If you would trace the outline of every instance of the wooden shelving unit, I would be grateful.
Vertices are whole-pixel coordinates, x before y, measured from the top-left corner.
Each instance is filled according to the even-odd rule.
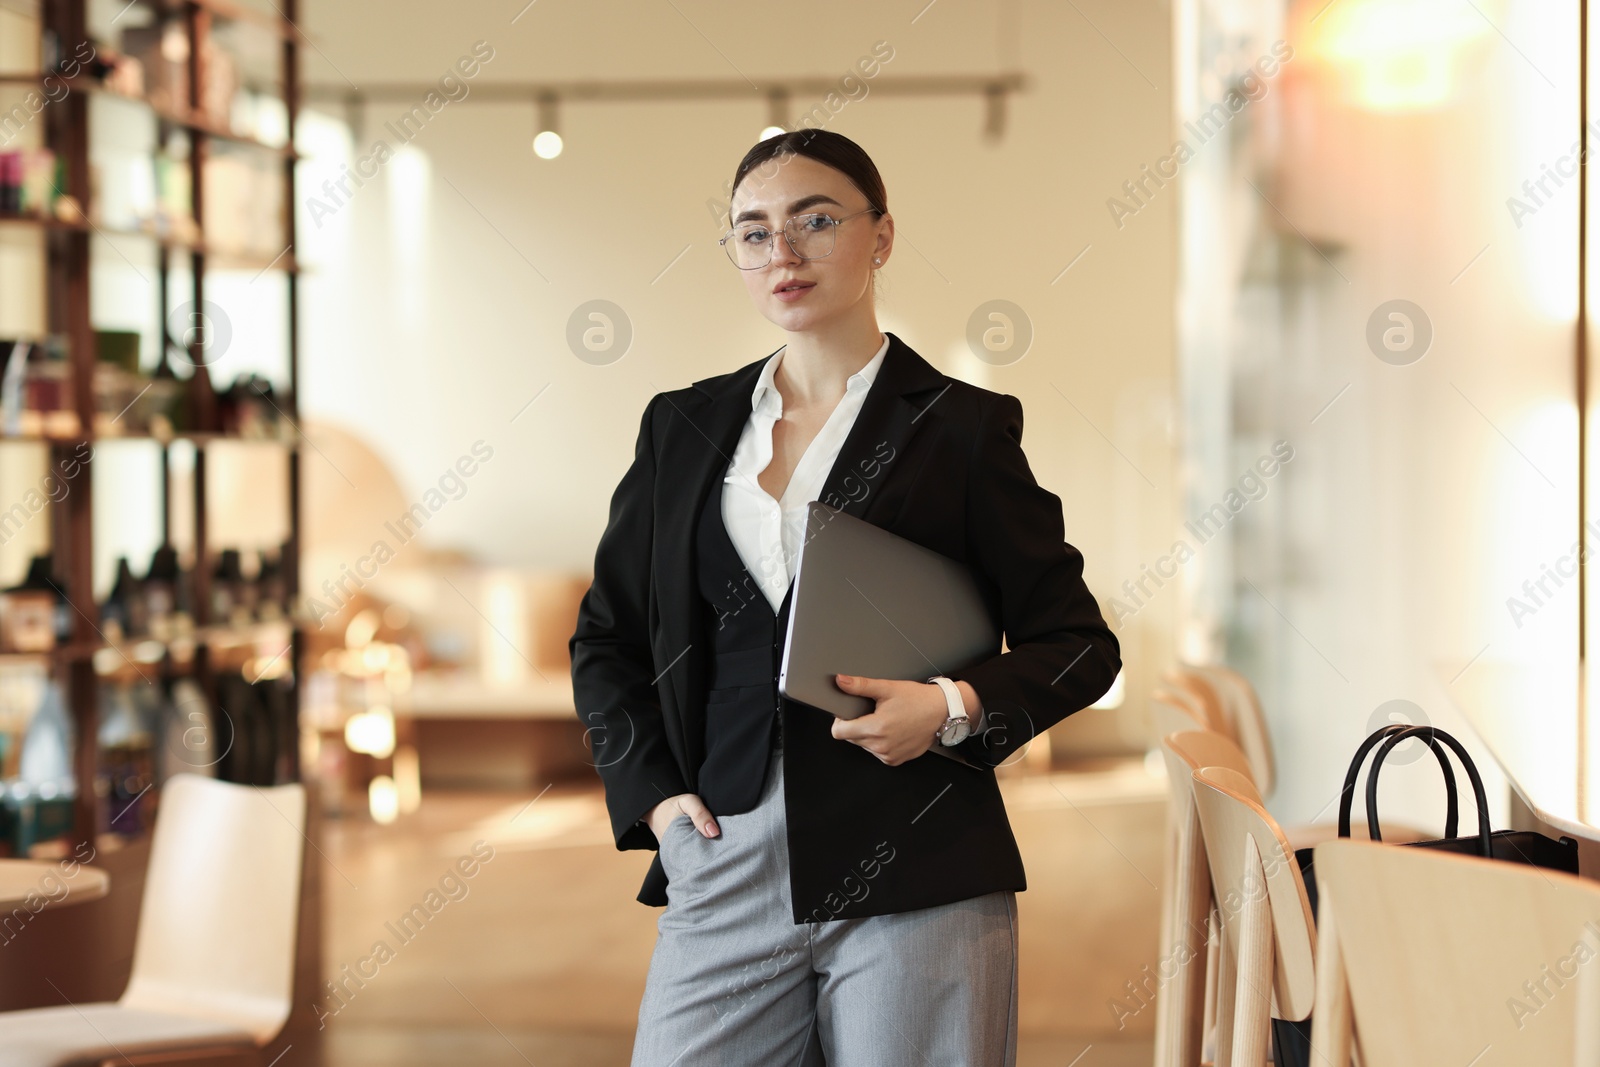
[[[274,380],[275,403],[294,435],[275,442],[286,453],[288,538],[281,560],[289,628],[290,722],[280,724],[276,781],[301,781],[298,714],[305,637],[291,610],[298,600],[301,523],[300,504],[298,301],[294,135],[301,88],[297,0],[273,0],[274,12],[258,11],[221,0],[139,0],[137,6],[181,29],[187,38],[187,109],[111,91],[97,82],[93,67],[67,77],[53,70],[0,70],[0,87],[65,83],[69,90],[37,113],[44,143],[64,165],[65,184],[57,191],[74,199],[83,213],[60,218],[0,212],[0,228],[31,227],[40,233],[48,332],[64,337],[70,355],[71,400],[83,430],[70,438],[0,437],[0,449],[22,440],[46,446],[52,471],[85,443],[148,440],[160,447],[160,510],[166,543],[173,543],[174,485],[171,448],[193,448],[193,639],[154,647],[146,640],[124,642],[114,653],[101,625],[93,585],[95,507],[91,459],[82,468],[63,498],[48,505],[51,553],[70,600],[74,619],[71,638],[40,657],[58,681],[75,726],[74,767],[77,789],[69,847],[96,843],[107,830],[97,797],[99,696],[96,656],[123,655],[136,643],[150,671],[192,675],[220,717],[215,650],[250,637],[211,616],[211,573],[219,550],[208,527],[207,466],[213,445],[240,439],[222,433],[203,338],[173,338],[166,320],[176,303],[206,308],[209,282],[219,269],[283,276],[287,381]],[[158,269],[150,297],[166,360],[169,350],[185,351],[194,369],[186,387],[192,428],[161,439],[144,434],[100,436],[95,433],[96,324],[91,316],[91,283],[101,238],[151,240]],[[185,139],[194,234],[178,235],[100,225],[90,181],[93,101],[107,96],[145,110],[155,122],[156,140],[150,154],[165,154],[176,136]],[[12,952],[16,964],[58,936],[57,950],[82,956],[83,981],[66,990],[75,999],[115,998],[124,979],[149,841],[140,839],[102,856],[113,873],[113,900],[79,909],[76,924],[41,915],[40,925],[57,927],[59,935],[29,934],[35,942]],[[211,33],[223,22],[245,23],[275,51],[287,137],[281,147],[233,130],[204,114],[200,103]],[[206,167],[218,142],[233,151],[262,153],[281,176],[281,245],[258,255],[214,247],[207,242]],[[115,55],[116,41],[91,39],[88,0],[38,0],[41,32],[64,58],[88,41],[99,55]],[[319,960],[316,875],[308,858],[296,990],[313,988]],[[0,982],[0,1006],[17,1007],[60,999],[7,980]]]
[[[295,257],[295,124],[298,108],[299,62],[294,0],[270,14],[218,0],[141,0],[157,19],[181,24],[187,39],[187,109],[107,90],[87,64],[68,77],[60,70],[0,71],[0,85],[27,86],[61,83],[67,91],[41,111],[45,143],[65,165],[65,186],[58,190],[80,204],[83,213],[68,218],[0,212],[0,226],[38,227],[45,235],[49,330],[68,339],[74,407],[84,431],[70,438],[33,438],[47,445],[54,466],[80,446],[110,440],[155,440],[145,435],[96,436],[93,386],[97,343],[90,311],[91,245],[95,237],[149,239],[156,247],[159,279],[151,303],[165,346],[184,348],[181,339],[171,337],[166,322],[181,265],[189,284],[182,296],[196,308],[206,308],[208,273],[220,269],[280,272],[286,279],[287,383],[279,407],[290,426],[298,426],[298,263]],[[273,156],[282,170],[282,252],[257,257],[209,248],[204,239],[100,225],[90,187],[91,99],[110,96],[147,110],[157,123],[157,152],[164,152],[175,130],[187,136],[191,214],[201,236],[206,233],[205,170],[215,140]],[[75,767],[78,786],[73,841],[92,842],[102,829],[94,786],[97,775],[97,683],[93,656],[109,647],[98,618],[92,583],[94,494],[87,463],[64,498],[51,506],[52,550],[73,607],[74,633],[51,657],[76,725]],[[276,38],[281,60],[280,85],[286,122],[285,145],[277,146],[228,128],[202,113],[203,66],[216,20],[241,21]],[[206,491],[207,447],[230,438],[220,432],[203,336],[188,339],[188,361],[194,368],[186,389],[194,430],[160,440],[163,473],[169,470],[170,445],[182,440],[194,448],[193,600],[198,638],[188,643],[187,666],[220,714],[210,650],[218,639],[216,620],[209,619],[213,549],[209,536]],[[87,0],[42,0],[41,32],[54,38],[59,56],[74,56],[87,41],[98,56],[116,53],[111,42],[90,39]],[[287,441],[289,538],[282,561],[289,609],[298,593],[300,451]],[[298,746],[289,745],[280,764],[280,780],[300,779]],[[172,542],[171,479],[162,477],[165,541]],[[290,672],[299,687],[302,635],[293,630]]]

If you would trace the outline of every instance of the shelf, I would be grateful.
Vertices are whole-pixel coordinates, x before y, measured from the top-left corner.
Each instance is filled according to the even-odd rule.
[[[218,124],[199,114],[158,106],[146,98],[127,95],[106,88],[102,84],[83,74],[70,78],[60,74],[40,72],[0,74],[0,85],[43,85],[47,77],[64,84],[69,88],[120,101],[144,108],[160,120],[215,139],[246,146],[286,158],[298,160],[302,158],[291,145],[277,146],[269,144],[247,134],[238,133]]]
[[[22,652],[0,653],[0,666],[33,665],[48,666],[93,659],[111,652],[136,664],[156,665],[172,652],[174,660],[192,659],[192,649],[201,645],[216,648],[236,648],[271,639],[291,638],[294,632],[304,627],[292,618],[273,622],[256,622],[245,628],[210,626],[198,628],[191,635],[162,641],[151,637],[133,638],[114,643],[107,641],[76,642],[60,645],[47,652]]]
[[[51,445],[66,447],[87,444],[100,444],[123,441],[152,442],[165,446],[179,442],[188,442],[200,447],[219,442],[257,443],[294,450],[299,448],[297,436],[272,438],[266,437],[249,437],[220,433],[179,432],[166,437],[149,434],[79,435],[70,437],[22,436],[0,435],[0,446],[11,444]]]
[[[305,273],[304,269],[293,254],[283,252],[273,255],[263,252],[239,251],[208,246],[202,239],[193,241],[140,229],[109,228],[87,220],[74,222],[48,216],[0,212],[0,225],[33,226],[49,230],[90,233],[107,238],[132,238],[152,241],[162,248],[206,257],[212,270],[237,270],[280,271],[286,273]]]
[[[275,273],[283,278],[288,376],[284,395],[295,396],[299,382],[299,325],[296,199],[299,154],[293,148],[298,109],[301,31],[290,18],[298,12],[293,0],[257,0],[259,9],[235,0],[129,0],[144,7],[154,25],[183,30],[191,56],[203,56],[214,43],[239,59],[238,70],[264,101],[279,100],[287,123],[282,146],[232,128],[229,112],[202,112],[186,98],[148,92],[121,93],[97,64],[73,68],[73,76],[38,69],[0,71],[0,85],[11,98],[46,89],[59,103],[36,128],[67,172],[84,217],[75,220],[0,214],[0,226],[29,226],[48,237],[38,239],[49,331],[66,339],[72,373],[68,397],[81,427],[67,434],[0,437],[0,448],[7,442],[49,445],[55,454],[103,441],[190,442],[197,450],[195,475],[184,490],[191,500],[179,507],[171,468],[163,463],[156,507],[168,543],[174,521],[192,525],[192,543],[208,559],[216,545],[208,534],[207,479],[198,475],[211,442],[258,442],[286,453],[289,521],[284,563],[289,603],[296,602],[301,528],[296,495],[301,454],[298,427],[287,418],[269,438],[211,432],[100,434],[92,382],[96,368],[95,301],[107,250],[86,238],[148,240],[161,281],[145,294],[157,322],[177,299],[203,303],[209,278],[223,271]],[[131,676],[129,662],[145,675],[169,668],[192,675],[214,706],[223,671],[283,673],[293,708],[299,706],[305,620],[287,618],[268,633],[257,627],[207,627],[181,641],[107,643],[101,635],[21,660],[42,663],[61,678],[66,708],[78,730],[72,770],[81,787],[73,806],[73,840],[92,843],[104,818],[91,787],[104,774],[95,745],[99,672]],[[268,193],[275,221],[262,253],[217,247],[224,228],[196,232],[205,214],[174,232],[156,232],[156,220],[101,226],[91,186],[95,145],[134,119],[134,111],[87,104],[97,96],[121,101],[143,111],[133,128],[155,125],[156,143],[135,151],[135,159],[174,152],[173,139],[189,141],[185,163],[196,196],[204,191],[206,160],[227,158],[276,175],[278,192]],[[87,591],[92,585],[103,514],[92,494],[72,492],[50,506],[50,547],[58,574],[68,588]],[[88,22],[88,0],[60,0],[38,6],[40,41],[81,42]],[[300,780],[299,746],[292,743],[280,754],[288,780]],[[197,425],[218,427],[221,408],[201,397]],[[115,61],[115,41],[92,42],[102,61]],[[204,604],[210,575],[196,575],[196,594]],[[275,294],[264,294],[260,306],[270,311]],[[19,662],[19,656],[0,656],[0,663]],[[217,38],[229,34],[238,48]]]
[[[216,18],[253,25],[287,39],[309,38],[286,18],[225,0],[136,0],[140,5],[168,17],[182,16],[191,5],[207,12]]]

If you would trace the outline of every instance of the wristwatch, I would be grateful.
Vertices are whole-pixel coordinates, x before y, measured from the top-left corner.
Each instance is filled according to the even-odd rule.
[[[940,674],[927,679],[927,681],[938,685],[944,693],[950,717],[940,726],[935,735],[942,745],[949,747],[957,745],[968,737],[971,731],[971,722],[965,711],[963,699],[953,680]]]

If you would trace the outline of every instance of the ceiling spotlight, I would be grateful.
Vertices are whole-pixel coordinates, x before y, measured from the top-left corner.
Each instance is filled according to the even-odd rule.
[[[563,148],[563,141],[557,130],[557,97],[552,93],[541,93],[538,99],[537,112],[537,130],[532,142],[533,151],[540,159],[552,159],[560,155]]]
[[[787,132],[789,127],[789,91],[780,87],[771,89],[768,93],[769,121],[760,133],[759,141]]]
[[[540,159],[553,159],[561,153],[563,146],[563,141],[559,134],[549,130],[545,130],[538,133],[533,140],[532,145],[533,150]]]

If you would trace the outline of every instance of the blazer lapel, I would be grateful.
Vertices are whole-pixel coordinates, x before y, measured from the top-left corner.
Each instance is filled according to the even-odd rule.
[[[874,381],[828,475],[818,499],[856,517],[871,521],[875,514],[881,514],[879,502],[884,498],[883,487],[915,433],[932,420],[923,414],[947,385],[946,377],[891,332],[890,345]]]
[[[699,625],[700,607],[694,567],[694,535],[697,518],[715,479],[724,473],[751,412],[750,396],[768,356],[733,372],[694,382],[694,391],[676,404],[676,416],[663,441],[656,498],[656,535],[653,547],[652,572],[659,623],[656,654],[669,676],[678,714],[666,716],[668,730],[678,730],[678,749],[687,755],[691,773],[703,762],[705,651]],[[925,412],[949,384],[943,375],[895,335],[889,332],[889,348],[818,498],[870,522],[885,497],[883,488],[914,435],[934,418]]]

